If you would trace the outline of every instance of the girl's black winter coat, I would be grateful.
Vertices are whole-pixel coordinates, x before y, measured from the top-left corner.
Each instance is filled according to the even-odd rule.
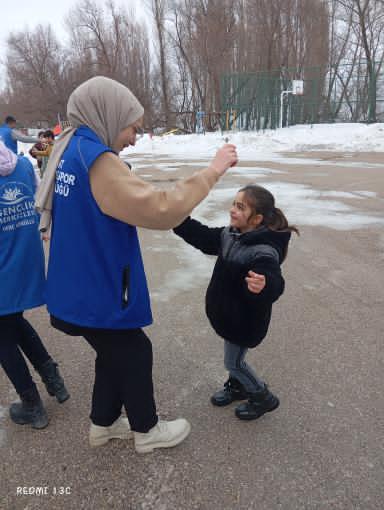
[[[290,232],[273,231],[263,226],[257,229],[242,234],[230,227],[212,228],[206,226],[188,217],[181,225],[174,229],[175,233],[186,241],[206,254],[218,256],[206,294],[206,312],[212,326],[218,335],[231,342],[246,347],[253,347],[259,344],[267,334],[271,316],[272,303],[278,299],[284,290],[284,280],[281,274],[280,266],[285,256],[290,238]],[[258,295],[249,291],[245,278],[250,270],[266,276],[266,284],[264,288]]]

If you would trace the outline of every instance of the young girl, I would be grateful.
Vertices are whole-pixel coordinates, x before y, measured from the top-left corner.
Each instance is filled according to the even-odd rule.
[[[216,333],[224,339],[224,364],[229,373],[229,378],[224,384],[224,388],[213,395],[210,401],[217,406],[225,406],[236,400],[248,400],[236,407],[236,416],[243,420],[253,420],[277,408],[279,404],[278,399],[245,361],[248,348],[257,346],[267,334],[271,316],[272,304],[280,297],[284,290],[284,280],[279,267],[286,257],[292,230],[299,233],[296,227],[290,226],[281,210],[275,207],[274,197],[267,189],[256,185],[249,185],[239,190],[230,209],[230,226],[225,228],[210,228],[189,217],[173,231],[187,242],[207,254],[218,256],[206,294],[206,313]]]

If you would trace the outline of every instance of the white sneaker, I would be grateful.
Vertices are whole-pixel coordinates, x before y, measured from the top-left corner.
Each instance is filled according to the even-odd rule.
[[[121,416],[110,426],[106,427],[99,426],[92,423],[90,428],[89,437],[89,442],[91,447],[95,447],[104,445],[111,439],[128,439],[132,437],[132,434],[129,423],[128,418]]]
[[[138,453],[147,453],[151,452],[156,448],[166,448],[175,446],[183,441],[190,434],[191,427],[188,421],[182,418],[172,421],[160,421],[151,429],[146,433],[134,432],[135,448]]]

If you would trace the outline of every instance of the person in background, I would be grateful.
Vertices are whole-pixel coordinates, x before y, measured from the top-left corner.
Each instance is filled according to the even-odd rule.
[[[44,140],[45,144],[45,148],[42,150],[34,150],[35,157],[40,157],[42,160],[42,164],[40,170],[41,176],[42,178],[47,167],[48,161],[53,148],[55,136],[52,130],[46,130],[43,135]]]
[[[29,153],[33,158],[37,160],[37,165],[39,170],[41,171],[42,163],[42,157],[35,154],[35,151],[43,151],[46,149],[46,145],[44,135],[45,131],[41,131],[38,133],[38,137],[39,141],[33,145],[33,146],[29,151]]]
[[[16,119],[11,116],[6,116],[4,124],[0,128],[0,139],[10,150],[16,154],[18,154],[18,142],[29,143],[36,143],[39,141],[38,138],[25,135],[16,129]]]
[[[144,109],[132,92],[123,85],[109,78],[98,76],[86,81],[73,91],[67,104],[67,115],[72,127],[63,132],[55,145],[43,180],[37,194],[36,207],[41,214],[40,229],[44,232],[52,224],[47,283],[47,305],[53,326],[68,334],[83,337],[96,352],[95,371],[89,438],[91,446],[101,446],[113,438],[128,439],[133,431],[135,450],[140,453],[176,446],[188,436],[191,426],[185,418],[168,421],[158,419],[154,395],[152,373],[153,356],[151,342],[143,329],[152,323],[150,300],[138,235],[136,227],[167,230],[179,224],[208,193],[228,168],[237,162],[236,146],[226,145],[219,149],[209,166],[181,181],[171,190],[157,189],[131,172],[118,155],[126,147],[135,145],[137,133],[142,129]],[[129,419],[121,415],[123,407]]]
[[[69,395],[55,362],[49,354],[34,328],[23,316],[24,311],[44,304],[45,277],[44,256],[38,226],[39,218],[34,208],[35,176],[31,162],[26,157],[18,157],[0,141],[0,363],[21,399],[21,403],[12,404],[9,411],[12,421],[18,424],[28,424],[37,429],[46,427],[49,421],[46,411],[23,355],[27,357],[42,379],[49,394],[56,397],[60,404],[68,399]]]

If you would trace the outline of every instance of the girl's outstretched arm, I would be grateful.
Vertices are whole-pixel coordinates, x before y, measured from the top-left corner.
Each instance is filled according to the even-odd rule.
[[[218,255],[221,243],[221,234],[224,228],[225,227],[219,227],[211,228],[189,217],[186,220],[173,230],[177,235],[196,248],[209,255]]]

